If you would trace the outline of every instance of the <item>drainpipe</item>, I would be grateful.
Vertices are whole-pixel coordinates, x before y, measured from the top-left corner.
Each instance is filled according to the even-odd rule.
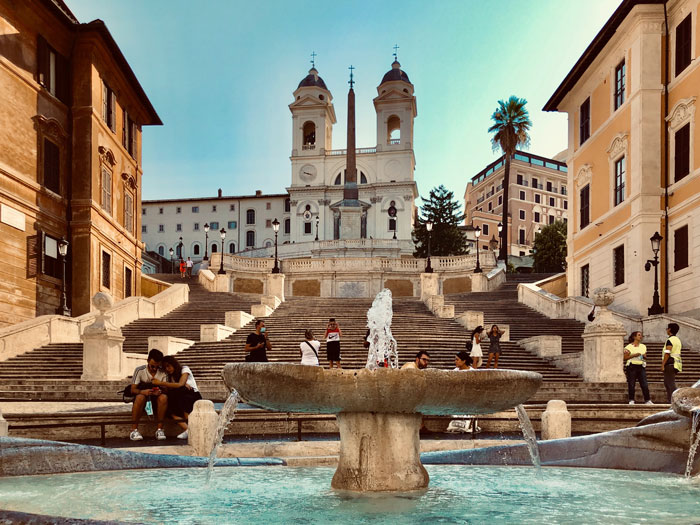
[[[668,314],[668,294],[669,272],[668,250],[669,240],[669,226],[668,222],[669,196],[668,188],[669,184],[669,145],[668,132],[666,122],[666,118],[668,114],[669,95],[668,91],[669,77],[669,43],[670,43],[666,2],[664,2],[665,46],[664,96],[663,132],[664,140],[664,240],[664,271],[663,275],[664,289],[664,298],[663,303],[664,311]]]

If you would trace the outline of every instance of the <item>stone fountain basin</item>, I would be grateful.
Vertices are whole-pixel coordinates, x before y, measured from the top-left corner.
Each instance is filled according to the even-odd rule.
[[[542,375],[532,372],[500,369],[496,370],[448,371],[433,369],[380,369],[373,371],[365,369],[325,369],[320,367],[295,364],[269,363],[234,363],[225,365],[222,376],[229,389],[235,388],[243,399],[257,406],[271,410],[287,412],[306,412],[336,414],[341,412],[418,413],[429,415],[484,414],[506,410],[525,402],[537,391],[542,381]]]
[[[685,417],[692,418],[694,412],[700,410],[700,388],[686,387],[688,388],[680,388],[673,392],[671,406],[673,411],[678,414]]]

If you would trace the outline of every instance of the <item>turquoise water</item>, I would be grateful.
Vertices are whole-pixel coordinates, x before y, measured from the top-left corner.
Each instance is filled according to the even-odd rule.
[[[686,480],[681,476],[609,470],[546,468],[539,480],[533,468],[519,467],[440,466],[427,466],[431,479],[430,488],[420,493],[357,496],[333,491],[329,488],[334,469],[277,467],[217,468],[209,486],[204,485],[205,469],[175,469],[106,472],[0,478],[0,509],[81,518],[106,519],[147,523],[217,524],[320,523],[422,523],[535,523],[561,524],[700,523],[700,480]]]

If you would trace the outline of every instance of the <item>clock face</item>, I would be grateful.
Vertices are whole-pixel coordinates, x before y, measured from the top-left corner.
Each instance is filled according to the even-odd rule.
[[[307,164],[301,167],[299,174],[301,179],[305,181],[310,181],[315,178],[317,173],[316,168],[312,165]]]

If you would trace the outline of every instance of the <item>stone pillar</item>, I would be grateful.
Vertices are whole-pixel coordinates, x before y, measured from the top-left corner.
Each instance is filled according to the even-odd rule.
[[[221,274],[215,273],[214,291],[219,292],[229,292],[229,283],[230,279],[228,274]]]
[[[626,333],[623,324],[616,321],[607,307],[614,301],[614,293],[609,288],[598,288],[593,292],[594,304],[599,307],[599,311],[594,321],[586,326],[582,337],[584,341],[583,361],[583,379],[587,382],[626,382],[623,367],[623,358],[624,340]]]
[[[285,275],[281,273],[277,274],[268,274],[266,278],[266,294],[277,297],[281,303],[285,301],[284,287],[285,283]]]
[[[108,293],[98,292],[92,299],[92,305],[100,311],[94,323],[86,327],[81,338],[83,342],[83,372],[80,380],[109,380],[122,379],[129,374],[125,369],[126,359],[122,349],[124,339],[120,329],[113,325],[111,321],[111,315],[105,314],[113,305],[113,299]]]
[[[7,437],[9,434],[9,424],[4,418],[2,415],[2,411],[0,409],[0,437]]]
[[[488,292],[488,280],[485,273],[473,273],[471,276],[471,292]]]
[[[194,455],[199,456],[209,456],[216,443],[217,437],[217,429],[219,417],[215,410],[213,402],[209,400],[197,400],[194,405],[193,412],[189,415],[188,422],[188,444],[192,447]]]
[[[432,273],[421,273],[421,284],[420,297],[421,301],[425,302],[428,298],[432,296],[439,295],[439,278],[438,274]]]
[[[484,313],[480,311],[471,311],[467,310],[458,316],[456,319],[460,324],[470,331],[474,329],[478,326],[484,326]],[[485,327],[486,331],[491,327]]]
[[[419,430],[422,419],[422,414],[374,413],[364,413],[342,412],[336,415],[341,437],[339,463],[330,485],[335,489],[357,491],[408,491],[428,487],[429,475],[420,461],[420,445]]]
[[[541,420],[541,439],[543,440],[567,438],[571,437],[571,415],[568,411],[565,401],[561,400],[550,400],[547,404],[547,409],[543,412]]]

